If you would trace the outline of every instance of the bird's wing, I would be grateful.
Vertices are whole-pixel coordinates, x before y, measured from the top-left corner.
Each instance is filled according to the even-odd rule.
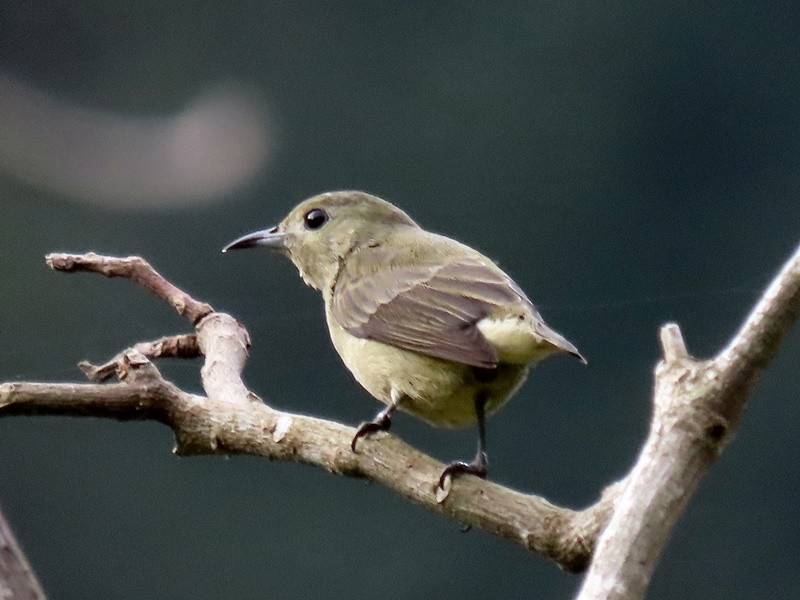
[[[348,260],[341,272],[335,286],[331,308],[333,317],[349,333],[427,355],[479,367],[495,367],[498,362],[498,355],[475,324],[499,306],[530,304],[528,299],[512,280],[496,267],[475,256],[459,256],[417,265],[398,263],[390,250],[377,248],[366,250],[375,254],[368,260]]]

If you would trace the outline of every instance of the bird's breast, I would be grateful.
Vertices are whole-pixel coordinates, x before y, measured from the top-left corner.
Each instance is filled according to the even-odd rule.
[[[514,365],[504,364],[492,370],[492,377],[487,377],[486,369],[477,369],[468,365],[436,358],[399,348],[373,340],[356,337],[339,326],[327,311],[329,331],[335,348],[357,381],[372,395],[385,404],[390,404],[392,388],[397,390],[405,397],[399,408],[439,427],[463,427],[476,423],[476,417],[474,405],[476,394],[483,392],[488,396],[487,415],[496,411],[524,381],[528,370],[527,365]]]

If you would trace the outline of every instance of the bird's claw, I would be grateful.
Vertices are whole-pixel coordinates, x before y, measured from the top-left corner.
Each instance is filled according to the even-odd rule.
[[[454,479],[464,474],[471,474],[483,479],[487,478],[487,466],[485,458],[483,460],[477,459],[470,462],[457,461],[450,464],[443,470],[439,478],[437,486],[440,490],[445,490],[445,483],[448,478]]]
[[[362,437],[373,434],[380,431],[388,431],[392,421],[386,416],[380,416],[372,421],[361,423],[351,442],[351,449],[355,454],[358,440]]]

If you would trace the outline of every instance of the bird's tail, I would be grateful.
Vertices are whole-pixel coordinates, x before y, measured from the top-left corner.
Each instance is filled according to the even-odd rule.
[[[551,345],[559,351],[571,354],[587,365],[587,360],[578,350],[575,346],[564,337],[552,329],[543,322],[539,321],[535,326],[537,334],[541,337],[543,341]]]

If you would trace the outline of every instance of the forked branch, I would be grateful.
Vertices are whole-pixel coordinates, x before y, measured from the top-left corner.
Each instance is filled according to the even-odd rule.
[[[357,454],[349,448],[355,429],[338,423],[272,409],[246,388],[241,379],[249,344],[248,333],[235,319],[197,301],[162,277],[142,258],[55,254],[47,256],[49,266],[62,272],[86,271],[128,278],[170,303],[195,326],[195,333],[139,344],[101,366],[82,365],[91,380],[102,381],[117,373],[120,384],[46,384],[15,382],[0,384],[0,416],[46,414],[158,420],[173,429],[178,454],[249,454],[310,464],[338,474],[371,479],[428,508],[513,541],[553,560],[569,571],[581,571],[591,564],[580,598],[642,598],[662,548],[705,471],[737,428],[748,393],[800,312],[800,248],[777,276],[730,345],[711,361],[697,361],[689,356],[677,325],[666,325],[661,335],[664,358],[656,370],[653,417],[650,433],[634,468],[624,479],[608,487],[594,505],[579,511],[558,507],[538,496],[525,494],[470,476],[457,479],[448,494],[436,496],[435,486],[444,465],[385,432],[362,440]],[[206,397],[188,394],[163,378],[150,360],[164,356],[196,356],[200,352],[205,358],[201,373]]]

